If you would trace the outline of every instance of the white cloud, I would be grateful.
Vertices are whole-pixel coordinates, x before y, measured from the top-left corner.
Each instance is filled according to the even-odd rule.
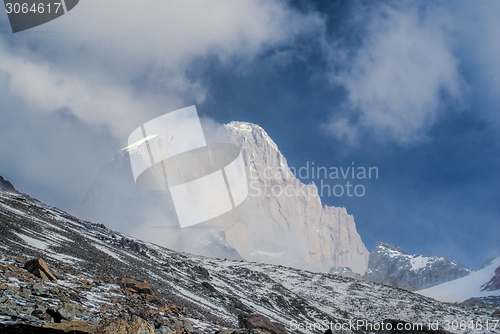
[[[195,79],[189,79],[186,74],[192,61],[208,56],[215,56],[224,64],[249,61],[270,47],[290,43],[299,35],[312,32],[322,26],[322,22],[316,15],[302,14],[288,6],[285,1],[237,1],[227,0],[205,1],[192,0],[174,1],[150,0],[146,1],[130,0],[89,0],[80,2],[76,8],[59,19],[36,28],[41,31],[56,31],[49,39],[39,34],[15,35],[19,39],[9,47],[4,43],[0,43],[0,69],[9,75],[10,81],[8,85],[13,95],[20,97],[29,105],[36,106],[45,111],[53,111],[65,107],[81,120],[89,124],[108,126],[116,137],[126,138],[134,126],[163,113],[181,107],[186,103],[202,102],[206,95],[205,88]]]
[[[322,28],[323,22],[317,15],[300,13],[281,0],[213,0],[209,1],[181,0],[85,0],[64,16],[26,32],[0,36],[0,100],[2,121],[13,120],[10,124],[3,124],[0,133],[0,141],[9,141],[12,137],[20,139],[0,149],[0,167],[18,178],[10,179],[20,188],[38,195],[36,190],[43,189],[41,199],[52,190],[60,198],[79,198],[91,183],[99,167],[111,159],[117,148],[126,146],[128,135],[139,125],[164,113],[205,100],[207,90],[198,77],[188,74],[193,62],[207,59],[218,59],[223,66],[249,63],[257,56],[273,47],[293,44],[296,38]],[[60,114],[61,110],[76,117],[78,122],[66,121]],[[23,168],[12,168],[16,163]],[[68,205],[79,205],[74,201]]]
[[[343,117],[333,120],[328,127],[339,139],[355,140],[353,133],[362,130],[368,130],[375,133],[379,138],[393,140],[402,145],[418,142],[426,137],[427,132],[439,119],[442,110],[447,104],[442,101],[460,101],[464,86],[459,70],[459,61],[454,54],[451,36],[446,31],[447,16],[445,12],[439,11],[418,12],[413,8],[395,8],[383,6],[367,14],[361,22],[366,22],[368,29],[361,46],[352,58],[344,57],[340,62],[341,70],[331,78],[334,82],[347,88],[351,112],[359,112],[359,120],[353,125],[348,125]],[[338,56],[342,55],[342,50],[333,50],[334,55]]]

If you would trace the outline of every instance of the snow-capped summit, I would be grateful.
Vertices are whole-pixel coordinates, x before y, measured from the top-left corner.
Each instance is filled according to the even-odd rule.
[[[456,261],[442,257],[431,255],[420,255],[422,254],[411,255],[405,250],[400,247],[381,242],[380,241],[370,255],[368,269],[362,278],[373,281],[406,289],[412,291],[423,289],[445,282],[469,275],[472,271]]]
[[[205,224],[204,228],[190,229],[176,229],[176,218],[171,199],[168,193],[145,191],[135,186],[128,157],[129,150],[125,149],[115,156],[114,160],[103,167],[96,181],[89,190],[79,213],[85,218],[103,223],[110,227],[146,240],[177,250],[217,257],[237,258],[241,257],[250,261],[287,265],[310,270],[326,272],[332,267],[350,267],[354,273],[363,274],[367,267],[369,253],[357,232],[353,217],[347,214],[345,208],[323,207],[314,183],[304,184],[294,176],[277,145],[259,125],[242,122],[231,122],[220,129],[228,141],[240,147],[249,176],[249,194],[246,200],[235,209]]]

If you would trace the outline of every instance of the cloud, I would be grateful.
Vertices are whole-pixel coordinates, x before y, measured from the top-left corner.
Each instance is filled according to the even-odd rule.
[[[299,35],[310,32],[321,26],[322,21],[314,14],[302,14],[292,9],[284,1],[152,1],[88,1],[79,4],[78,9],[44,26],[40,26],[39,30],[47,29],[57,31],[56,38],[45,39],[36,34],[27,34],[19,39],[24,42],[1,46],[2,70],[10,76],[9,87],[13,95],[23,98],[29,104],[36,105],[45,111],[66,107],[80,119],[89,124],[105,124],[118,136],[126,136],[128,130],[139,121],[183,106],[186,101],[201,103],[205,97],[205,88],[194,78],[189,79],[186,74],[192,61],[201,57],[214,56],[224,63],[251,61],[255,56],[269,48],[292,42]]]
[[[114,0],[88,0],[80,2],[75,9],[60,18],[26,32],[11,35],[0,35],[0,103],[3,107],[0,116],[11,123],[1,126],[0,141],[7,141],[11,136],[20,138],[9,146],[0,148],[0,172],[9,171],[10,178],[19,188],[45,200],[52,190],[65,208],[77,205],[73,199],[82,196],[97,174],[98,167],[109,161],[118,148],[126,146],[128,136],[138,125],[165,113],[186,106],[203,102],[207,95],[207,88],[200,78],[203,74],[192,70],[193,63],[207,59],[216,60],[225,67],[250,63],[261,54],[272,48],[293,44],[298,37],[314,33],[318,29],[322,29],[323,22],[315,13],[302,13],[290,7],[286,1],[269,1],[259,0],[243,1],[221,0],[210,1]],[[12,168],[13,160],[24,166],[19,169]],[[72,204],[63,199],[73,198]]]
[[[447,31],[448,15],[443,11],[430,9],[418,12],[417,8],[383,5],[368,11],[360,11],[354,21],[361,22],[366,29],[360,46],[354,51],[340,47],[343,43],[333,43],[331,50],[334,66],[341,69],[331,75],[331,81],[346,88],[348,95],[349,107],[346,113],[337,115],[326,128],[340,139],[355,140],[354,133],[361,131],[372,132],[381,139],[393,141],[405,145],[423,140],[432,126],[438,122],[443,109],[451,104],[460,105],[461,97],[465,90],[464,81],[459,71],[460,63],[454,52],[451,34]],[[345,114],[357,113],[357,122],[349,124]]]

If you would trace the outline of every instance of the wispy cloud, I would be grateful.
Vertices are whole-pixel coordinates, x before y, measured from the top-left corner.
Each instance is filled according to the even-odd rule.
[[[19,173],[17,186],[27,191],[35,183],[45,192],[33,194],[45,200],[48,189],[53,189],[56,197],[73,198],[82,196],[97,174],[98,166],[102,166],[121,147],[126,146],[128,135],[140,124],[166,112],[203,101],[207,95],[207,87],[189,70],[193,63],[207,58],[216,59],[224,67],[248,63],[271,48],[293,44],[296,39],[322,28],[323,22],[316,14],[302,13],[294,9],[285,1],[241,1],[223,0],[209,1],[187,0],[180,1],[88,0],[80,3],[77,8],[59,19],[33,29],[33,31],[54,31],[54,34],[19,33],[13,36],[0,35],[0,103],[3,107],[0,111],[2,119],[11,123],[1,125],[0,140],[18,136],[18,141],[0,149],[0,168],[15,175]],[[14,160],[23,165],[23,171],[12,168]]]
[[[364,27],[360,45],[353,51],[338,47],[343,43],[334,43],[330,50],[332,63],[338,70],[330,76],[333,83],[343,86],[347,90],[349,104],[345,113],[338,113],[326,127],[334,135],[342,140],[355,141],[360,131],[371,131],[380,139],[394,141],[402,145],[406,145],[425,139],[429,129],[439,121],[442,110],[452,103],[458,108],[462,102],[462,95],[466,90],[465,84],[459,69],[460,63],[454,52],[453,37],[447,29],[449,17],[445,11],[428,9],[424,10],[411,6],[395,6],[381,5],[373,9],[360,11],[353,20]],[[350,116],[354,113],[358,116],[355,122],[350,121]]]

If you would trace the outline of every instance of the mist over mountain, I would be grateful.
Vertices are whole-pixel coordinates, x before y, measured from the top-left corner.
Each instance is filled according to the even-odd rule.
[[[221,127],[204,124],[205,134],[208,142],[225,141],[238,145],[242,151],[249,180],[249,197],[235,209],[208,222],[185,229],[179,229],[170,193],[138,189],[134,183],[127,148],[119,152],[112,161],[102,168],[97,179],[88,191],[80,208],[80,214],[83,218],[100,222],[113,229],[177,250],[203,255],[285,265],[306,269],[326,272],[332,267],[348,267],[358,274],[363,274],[367,267],[369,253],[357,232],[353,217],[343,208],[322,206],[316,185],[312,182],[306,185],[296,178],[275,143],[259,125],[241,122],[233,122]]]

